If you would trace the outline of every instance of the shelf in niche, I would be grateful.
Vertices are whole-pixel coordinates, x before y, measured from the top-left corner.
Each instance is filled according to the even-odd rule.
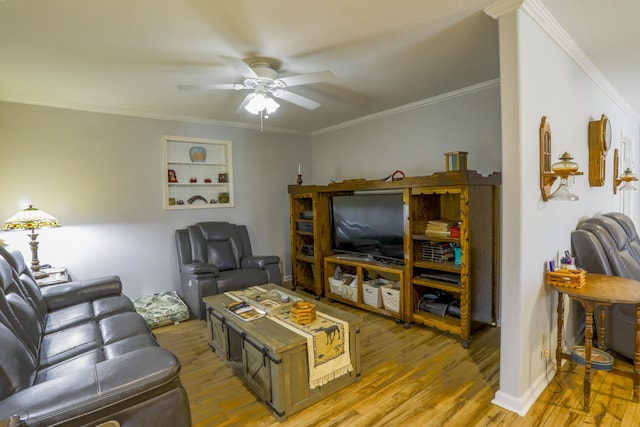
[[[164,210],[218,208],[233,207],[234,201],[232,164],[232,150],[231,141],[173,136],[163,136],[164,198]],[[224,194],[225,203],[202,203],[190,204],[186,202],[193,197],[199,196],[209,201],[221,199]],[[195,161],[193,154],[195,148],[201,149],[196,153],[201,152],[207,153],[205,159],[201,154]],[[188,182],[194,177],[198,182]],[[178,182],[170,182],[170,180],[177,178]],[[212,182],[203,182],[207,178]],[[178,204],[179,200],[185,203]]]
[[[179,165],[200,166],[228,166],[224,163],[218,163],[202,162],[198,162],[172,161],[171,161],[166,162],[170,165]]]

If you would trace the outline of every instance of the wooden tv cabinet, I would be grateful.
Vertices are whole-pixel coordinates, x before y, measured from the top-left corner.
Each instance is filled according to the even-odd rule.
[[[472,170],[461,170],[435,173],[429,176],[409,177],[394,181],[370,180],[353,180],[321,186],[315,185],[292,185],[288,187],[290,207],[292,274],[293,286],[308,289],[318,298],[322,295],[361,308],[386,314],[406,324],[419,323],[458,336],[466,348],[470,340],[472,331],[483,324],[495,324],[496,320],[499,240],[499,199],[500,173],[483,176]],[[404,264],[389,266],[376,262],[338,259],[331,249],[331,200],[333,196],[368,191],[395,191],[402,192],[405,216],[404,237]],[[363,303],[361,294],[363,280],[386,275],[400,282],[400,307],[398,313]],[[344,297],[332,292],[328,279],[338,265],[345,267],[348,272],[361,274],[357,281],[359,295],[356,299]],[[425,294],[435,294],[456,303],[443,315],[425,310],[421,300]],[[435,219],[459,224],[459,235],[449,236],[427,233],[427,224]],[[436,260],[426,258],[424,254],[430,247],[448,247],[459,249],[459,260],[448,259]],[[444,273],[448,280],[439,280],[437,275]]]

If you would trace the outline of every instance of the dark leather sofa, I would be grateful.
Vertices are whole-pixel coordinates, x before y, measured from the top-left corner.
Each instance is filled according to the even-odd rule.
[[[200,319],[204,319],[205,307],[202,298],[231,290],[235,290],[254,285],[270,283],[281,284],[282,278],[280,267],[280,258],[276,256],[263,256],[253,255],[248,232],[246,226],[223,222],[201,222],[176,231],[175,235],[182,292],[182,296],[192,313]]]
[[[0,424],[8,419],[19,420],[15,425],[36,426],[66,425],[75,426],[95,426],[112,421],[122,426],[191,426],[191,420],[188,397],[179,380],[180,363],[172,353],[160,347],[142,317],[136,313],[132,302],[121,293],[121,282],[117,276],[65,283],[39,288],[20,253],[0,246]]]
[[[633,223],[629,217],[621,213],[613,212],[594,216],[583,221],[571,235],[572,250],[576,258],[576,265],[588,272],[624,277],[640,281],[640,239]],[[605,333],[605,346],[633,360],[635,352],[635,306],[627,304],[615,304],[606,308]],[[596,323],[596,333],[600,326],[599,316],[594,316]]]

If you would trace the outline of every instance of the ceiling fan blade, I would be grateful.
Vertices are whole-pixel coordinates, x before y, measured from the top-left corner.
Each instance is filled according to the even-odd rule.
[[[177,88],[181,90],[220,90],[218,89],[227,90],[237,90],[246,88],[240,84],[206,84],[202,85],[192,84],[184,84],[182,85],[177,85]]]
[[[335,80],[336,76],[330,71],[320,71],[322,72],[317,72],[286,77],[277,79],[285,83],[287,87],[315,83],[330,81]]]
[[[221,58],[234,67],[237,71],[241,73],[242,76],[247,77],[257,78],[259,77],[251,67],[241,59],[227,56],[221,56]]]
[[[281,90],[273,93],[274,97],[278,98],[305,108],[309,110],[313,110],[319,107],[320,104],[310,99],[285,90]]]

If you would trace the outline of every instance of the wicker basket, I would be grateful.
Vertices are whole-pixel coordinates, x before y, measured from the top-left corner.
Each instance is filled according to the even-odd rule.
[[[561,269],[554,272],[548,271],[546,276],[547,284],[551,285],[560,286],[577,289],[579,289],[583,287],[586,281],[586,274],[585,270],[571,270]]]
[[[380,290],[383,302],[384,309],[392,312],[399,313],[400,311],[400,286],[398,282],[393,282],[380,287]]]
[[[292,304],[290,313],[290,317],[293,322],[303,325],[309,324],[313,322],[316,318],[316,305],[312,303],[301,301],[299,301]]]

